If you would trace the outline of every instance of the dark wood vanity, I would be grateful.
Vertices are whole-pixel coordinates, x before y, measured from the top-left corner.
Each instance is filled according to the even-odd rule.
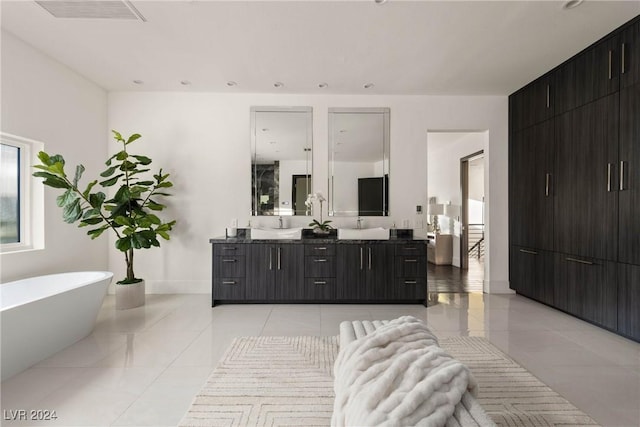
[[[327,238],[317,238],[304,236],[299,240],[254,240],[250,238],[219,238],[209,239],[212,246],[212,306],[222,303],[416,303],[427,305],[426,240],[393,236],[388,240],[339,240],[334,235]]]

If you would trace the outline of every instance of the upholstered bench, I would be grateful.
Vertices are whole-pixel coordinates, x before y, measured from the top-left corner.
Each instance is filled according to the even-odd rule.
[[[404,317],[390,321],[345,321],[340,324],[339,344],[340,348],[335,368],[336,378],[335,382],[336,400],[332,425],[347,425],[355,423],[361,425],[440,425],[448,427],[477,426],[496,426],[473,395],[476,391],[475,381],[464,366],[450,356],[438,346],[436,338],[428,329],[424,322],[411,317]],[[458,401],[453,408],[438,411],[442,413],[452,413],[446,418],[432,408],[442,404],[442,400],[451,395],[453,387],[445,383],[441,389],[436,388],[434,394],[440,393],[433,406],[425,403],[429,398],[432,379],[428,375],[443,377],[443,370],[439,365],[454,365],[462,365],[470,385],[462,391],[457,391]],[[351,344],[357,340],[368,336],[391,323],[393,324],[379,332],[393,332],[390,328],[404,328],[408,332],[399,335],[398,340],[403,342],[399,343],[390,338],[386,341],[380,340],[377,347],[369,342],[359,355]],[[425,359],[434,360],[438,372],[429,374],[423,379],[407,384],[407,378],[412,376],[398,371],[398,363],[405,363],[408,353],[422,351],[423,347],[430,349],[407,363],[405,372],[421,373],[432,368],[425,366]],[[407,343],[412,348],[404,352],[399,350],[394,360],[389,361],[382,357],[374,361],[372,370],[380,371],[376,376],[369,372],[366,360],[352,360],[356,358],[364,359],[373,354],[390,353]],[[388,390],[391,384],[399,384],[400,390]],[[391,396],[379,397],[382,392]],[[417,338],[411,343],[411,334]],[[395,375],[393,379],[383,378]],[[395,412],[403,412],[401,417]],[[410,409],[400,408],[409,405]],[[342,354],[344,350],[351,354]]]

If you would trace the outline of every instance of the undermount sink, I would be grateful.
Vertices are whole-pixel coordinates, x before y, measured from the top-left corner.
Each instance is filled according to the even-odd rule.
[[[338,239],[349,240],[388,240],[390,235],[390,230],[380,227],[375,228],[357,229],[338,229],[337,236]]]
[[[297,239],[301,239],[302,233],[302,228],[288,228],[284,229],[262,228],[251,228],[251,238],[258,240],[262,239],[265,240]]]

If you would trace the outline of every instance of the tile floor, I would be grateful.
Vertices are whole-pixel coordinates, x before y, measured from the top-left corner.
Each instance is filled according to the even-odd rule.
[[[234,336],[249,335],[337,335],[339,322],[350,319],[388,319],[407,314],[425,319],[437,335],[484,336],[581,409],[605,426],[640,426],[640,344],[625,339],[518,295],[432,294],[430,308],[413,305],[225,305],[211,309],[208,295],[149,295],[146,306],[126,311],[115,311],[113,297],[107,297],[100,313],[95,330],[90,336],[35,366],[2,383],[3,426],[30,425],[35,423],[10,421],[10,410],[29,409],[55,410],[59,419],[34,425],[97,426],[175,426]]]

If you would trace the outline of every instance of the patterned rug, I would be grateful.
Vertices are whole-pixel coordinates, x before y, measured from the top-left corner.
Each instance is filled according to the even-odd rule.
[[[329,426],[333,407],[333,384],[332,369],[338,350],[338,337],[281,337],[262,336],[236,338],[194,401],[179,426]],[[469,367],[478,381],[480,390],[478,400],[498,426],[584,426],[597,425],[593,420],[544,384],[485,339],[478,337],[453,337],[440,339],[440,345]]]

